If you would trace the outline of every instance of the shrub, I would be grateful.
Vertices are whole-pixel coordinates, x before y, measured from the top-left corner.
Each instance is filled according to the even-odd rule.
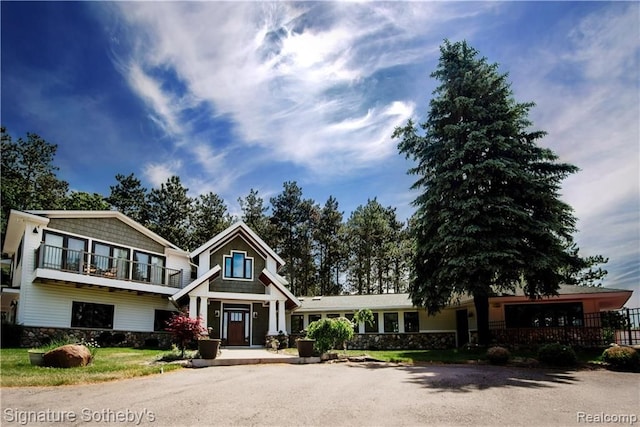
[[[507,363],[510,357],[510,352],[506,348],[498,346],[488,348],[486,355],[487,358],[491,364],[496,365],[503,365]]]
[[[346,342],[352,338],[354,333],[352,322],[348,319],[341,317],[342,318],[323,319],[313,322],[308,326],[307,337],[316,340],[315,347],[320,354],[325,353],[329,350],[335,348],[339,345],[343,346]]]
[[[185,349],[191,342],[196,340],[200,337],[206,335],[207,329],[201,325],[201,317],[195,318],[191,318],[183,312],[173,314],[171,318],[166,322],[167,326],[165,330],[171,333],[176,341],[181,351],[181,357],[184,357],[184,353]]]
[[[628,347],[613,346],[605,350],[602,355],[602,359],[606,362],[610,364],[612,368],[623,370],[637,370],[640,366],[640,357],[635,349]]]
[[[576,354],[570,346],[557,343],[549,344],[541,346],[538,350],[538,360],[541,362],[551,366],[572,366],[576,364],[577,360]]]

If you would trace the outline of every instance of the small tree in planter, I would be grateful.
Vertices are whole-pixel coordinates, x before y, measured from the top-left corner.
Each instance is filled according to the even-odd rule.
[[[372,326],[374,322],[374,318],[373,313],[370,309],[359,309],[361,310],[357,310],[354,314],[354,318],[353,319],[356,326],[360,323],[364,323],[369,325]]]
[[[166,330],[172,334],[181,351],[181,356],[183,359],[186,346],[192,341],[196,340],[201,337],[207,335],[207,329],[202,326],[202,321],[201,317],[195,318],[190,318],[186,312],[182,312],[171,315],[173,316],[166,322]]]
[[[334,319],[325,318],[311,323],[308,328],[307,337],[316,340],[315,346],[317,351],[322,354],[329,350],[334,349],[339,345],[344,347],[346,342],[352,338],[354,334],[352,322],[348,319],[344,318],[332,318]]]

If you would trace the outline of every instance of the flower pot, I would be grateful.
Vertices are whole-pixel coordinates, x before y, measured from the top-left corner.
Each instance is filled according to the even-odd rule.
[[[31,365],[36,366],[43,366],[44,362],[44,361],[43,357],[45,352],[41,350],[29,350],[28,352],[30,363]]]
[[[296,341],[299,357],[312,357],[313,355],[313,349],[315,342],[315,340],[311,339],[299,339]]]
[[[215,359],[217,356],[220,347],[221,341],[220,339],[202,339],[198,341],[198,349],[200,354],[200,358],[205,359]]]

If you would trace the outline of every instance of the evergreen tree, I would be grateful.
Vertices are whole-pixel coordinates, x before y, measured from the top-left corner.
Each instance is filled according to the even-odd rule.
[[[392,241],[391,229],[389,225],[389,212],[390,208],[386,209],[375,199],[369,200],[365,206],[360,205],[352,213],[347,223],[347,230],[350,256],[348,272],[348,280],[352,287],[360,294],[383,293],[388,276],[390,262],[388,251]]]
[[[272,216],[271,221],[273,226],[276,251],[282,256],[286,263],[282,271],[289,282],[291,292],[297,295],[312,295],[316,293],[316,271],[312,252],[313,238],[313,232],[318,216],[318,209],[313,200],[302,198],[302,191],[295,182],[284,182],[282,193],[270,199],[272,207]]]
[[[474,297],[480,344],[488,344],[488,299],[494,292],[511,291],[521,283],[529,298],[555,294],[562,278],[561,269],[580,260],[565,250],[575,230],[575,220],[570,207],[559,199],[561,180],[578,169],[574,166],[557,162],[558,158],[551,150],[539,147],[536,143],[546,133],[532,130],[528,115],[533,103],[515,103],[506,74],[499,74],[497,64],[490,64],[465,42],[451,43],[445,40],[437,69],[430,75],[440,82],[431,101],[427,120],[421,124],[424,134],[420,136],[413,121],[395,130],[394,137],[402,138],[398,150],[418,163],[408,171],[419,176],[412,188],[422,191],[413,204],[417,207],[415,229],[416,251],[410,293],[414,304],[426,307],[432,315],[458,296],[468,293]]]
[[[192,212],[191,221],[191,227],[190,248],[195,249],[209,240],[217,234],[223,231],[233,223],[232,218],[228,211],[223,199],[211,192],[210,193],[201,195],[195,200]]]
[[[242,214],[241,220],[245,223],[269,245],[273,244],[273,230],[269,218],[266,214],[268,207],[264,206],[264,201],[258,194],[257,190],[251,189],[248,195],[244,198],[238,198],[238,202],[243,213]]]
[[[320,295],[339,295],[341,290],[339,281],[340,273],[340,269],[345,250],[344,244],[341,240],[341,233],[343,213],[338,210],[338,201],[331,195],[320,212],[318,222],[314,232],[316,259],[318,269],[319,291]]]
[[[147,189],[143,187],[140,180],[136,178],[132,172],[130,175],[126,176],[122,174],[117,174],[115,178],[119,182],[114,186],[110,186],[110,195],[105,199],[112,207],[136,221],[144,225],[148,225],[149,215],[149,208],[147,198]]]
[[[27,133],[26,140],[19,138],[15,143],[4,127],[0,128],[1,156],[0,182],[2,198],[2,207],[1,230],[3,237],[11,209],[22,210],[47,210],[63,208],[66,194],[68,190],[68,183],[57,178],[56,173],[59,169],[53,163],[57,149],[57,145],[49,143],[35,133]]]
[[[189,249],[189,232],[188,227],[192,209],[192,199],[187,196],[188,189],[183,186],[178,176],[172,176],[158,189],[152,189],[147,198],[149,209],[149,229],[183,249]]]
[[[66,210],[109,210],[110,206],[103,196],[97,193],[92,193],[73,191],[63,200],[63,208]]]

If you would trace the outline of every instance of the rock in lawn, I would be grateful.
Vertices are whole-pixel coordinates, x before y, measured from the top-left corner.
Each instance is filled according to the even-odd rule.
[[[91,353],[87,346],[75,344],[68,344],[52,350],[44,354],[44,366],[59,368],[68,368],[85,366],[91,362]]]

